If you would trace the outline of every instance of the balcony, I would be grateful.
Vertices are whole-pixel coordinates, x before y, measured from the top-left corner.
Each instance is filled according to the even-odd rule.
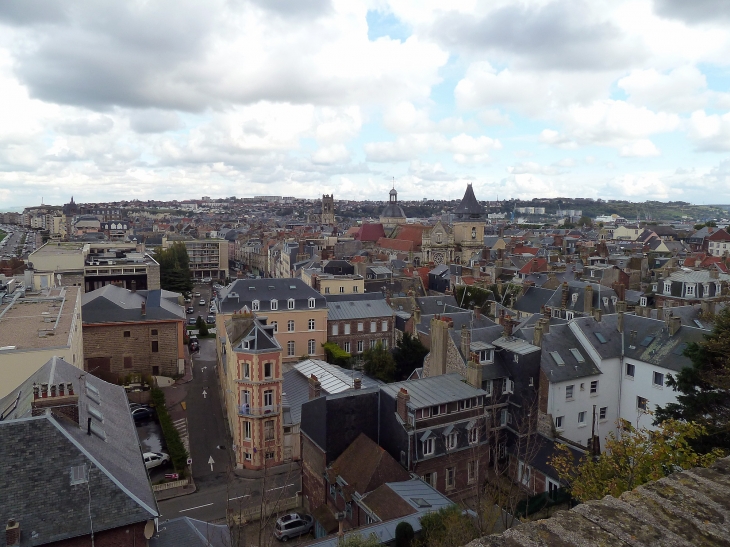
[[[272,405],[261,407],[253,407],[245,404],[238,407],[238,415],[242,417],[254,417],[271,416],[279,414],[281,410],[281,405]]]

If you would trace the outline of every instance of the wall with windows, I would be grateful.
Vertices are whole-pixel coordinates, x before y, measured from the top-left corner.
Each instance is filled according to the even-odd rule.
[[[664,406],[669,403],[676,402],[676,392],[666,385],[668,375],[677,373],[659,366],[645,363],[637,360],[626,358],[622,373],[621,406],[621,416],[632,424],[654,429],[652,416],[648,415],[647,411],[655,412],[657,406]]]
[[[394,320],[393,316],[381,317],[364,319],[328,321],[327,336],[327,341],[334,343],[353,355],[357,355],[379,343],[388,349],[392,348],[394,341]]]

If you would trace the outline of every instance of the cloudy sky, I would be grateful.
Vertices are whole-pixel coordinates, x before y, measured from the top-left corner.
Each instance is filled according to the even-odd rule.
[[[485,0],[149,0],[65,2],[58,0],[3,0],[0,4],[0,209],[45,203],[131,199],[177,199],[271,194],[313,198],[333,191],[336,198],[385,199],[393,177],[401,199],[459,198],[470,181],[480,199],[570,196],[730,203],[730,3],[726,0]]]

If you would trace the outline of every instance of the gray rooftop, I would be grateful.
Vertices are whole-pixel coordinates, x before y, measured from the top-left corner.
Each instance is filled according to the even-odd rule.
[[[470,398],[487,394],[486,392],[467,384],[462,376],[455,373],[417,379],[383,385],[380,389],[395,398],[401,388],[406,388],[410,397],[410,406],[417,409]]]
[[[580,343],[568,325],[551,325],[549,333],[543,335],[541,362],[541,367],[550,381],[554,383],[577,378],[601,374],[600,370],[589,354]]]
[[[363,319],[389,317],[393,317],[393,311],[385,300],[374,300],[354,301],[350,301],[332,302],[328,302],[328,320],[340,320]]]
[[[226,525],[214,524],[186,517],[181,517],[168,520],[161,524],[159,532],[149,540],[149,547],[226,547],[232,547],[231,538],[229,529]]]
[[[264,279],[243,279],[235,281],[226,287],[220,292],[220,296],[217,300],[219,310],[223,313],[231,313],[239,311],[246,305],[252,311],[252,301],[258,301],[260,306],[259,311],[263,313],[271,310],[271,300],[277,300],[277,311],[288,310],[287,301],[294,298],[296,310],[309,309],[309,298],[315,298],[315,309],[321,309],[326,307],[326,301],[324,296],[298,278],[266,278]]]
[[[174,320],[185,320],[185,309],[177,302],[180,295],[169,291],[158,290],[140,291],[135,292],[113,285],[107,285],[82,295],[82,315],[84,324],[97,324],[117,322],[132,322]],[[145,303],[145,315],[141,313],[143,303]]]

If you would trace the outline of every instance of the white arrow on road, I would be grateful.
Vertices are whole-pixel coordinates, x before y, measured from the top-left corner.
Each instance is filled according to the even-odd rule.
[[[205,371],[207,368],[207,366],[205,366],[201,368],[201,371]]]
[[[208,462],[208,463],[211,467],[211,472],[213,472],[213,464],[215,463],[212,457],[213,456],[210,456]]]
[[[202,394],[204,398],[208,398],[206,397],[207,395],[207,393],[204,389],[202,393]]]

